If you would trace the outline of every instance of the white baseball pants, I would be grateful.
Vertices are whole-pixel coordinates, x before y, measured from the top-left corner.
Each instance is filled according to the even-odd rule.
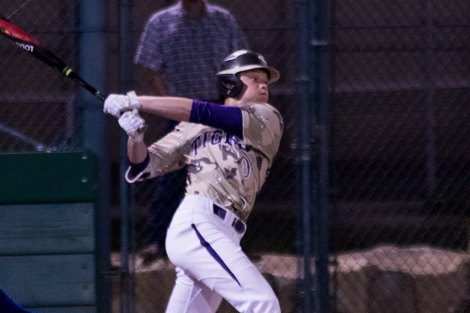
[[[240,241],[244,234],[239,227],[233,227],[237,217],[229,211],[222,209],[226,214],[220,214],[221,207],[215,206],[219,210],[215,211],[212,201],[204,197],[193,195],[189,195],[183,200],[175,214],[169,227],[166,240],[166,250],[171,262],[175,265],[177,278],[165,313],[215,313],[223,298],[240,312],[249,313],[281,313],[279,302],[270,285],[241,249]]]

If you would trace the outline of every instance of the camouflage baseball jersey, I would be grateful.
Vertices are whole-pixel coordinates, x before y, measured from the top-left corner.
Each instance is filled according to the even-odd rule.
[[[152,176],[164,174],[182,167],[186,164],[188,165],[188,174],[186,190],[186,194],[195,194],[207,197],[215,203],[232,210],[241,220],[246,221],[253,207],[256,196],[265,182],[274,157],[278,150],[283,130],[283,121],[279,112],[272,105],[256,103],[242,108],[243,134],[243,140],[222,130],[198,124],[182,122],[170,133],[149,147],[150,162],[152,167]]]

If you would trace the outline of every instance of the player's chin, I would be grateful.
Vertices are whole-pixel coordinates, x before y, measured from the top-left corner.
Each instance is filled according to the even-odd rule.
[[[257,101],[260,102],[268,102],[269,98],[269,96],[267,95],[259,95]]]

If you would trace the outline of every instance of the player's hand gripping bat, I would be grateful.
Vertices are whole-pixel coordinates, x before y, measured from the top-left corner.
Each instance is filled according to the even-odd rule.
[[[104,102],[105,96],[88,83],[85,81],[59,58],[50,51],[42,46],[38,40],[27,33],[19,27],[13,24],[3,17],[0,17],[0,33],[12,41],[20,48],[26,52],[31,54],[46,64],[56,69],[64,75],[77,83],[88,91],[101,101]]]
[[[38,40],[27,33],[19,27],[13,24],[3,17],[0,17],[0,33],[10,39],[20,48],[26,52],[31,54],[46,64],[56,69],[64,75],[77,83],[92,94],[102,102],[105,102],[106,96],[104,95],[88,83],[76,73],[63,61],[47,49],[42,46]],[[145,124],[139,129],[139,132],[143,133],[146,129]]]

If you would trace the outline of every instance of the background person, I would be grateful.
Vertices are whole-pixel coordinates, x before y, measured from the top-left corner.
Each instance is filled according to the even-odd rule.
[[[248,47],[247,41],[240,27],[231,13],[222,7],[211,4],[204,0],[182,0],[169,7],[154,13],[149,19],[141,36],[135,57],[135,62],[150,70],[155,94],[159,96],[180,96],[211,101],[218,101],[215,74],[224,57],[233,51]],[[186,174],[186,168],[158,177],[156,183],[152,201],[149,223],[150,237],[141,253],[144,263],[148,263],[164,253],[164,244],[166,231],[173,215],[184,194]],[[169,120],[164,127],[164,133],[171,131],[176,123]]]

